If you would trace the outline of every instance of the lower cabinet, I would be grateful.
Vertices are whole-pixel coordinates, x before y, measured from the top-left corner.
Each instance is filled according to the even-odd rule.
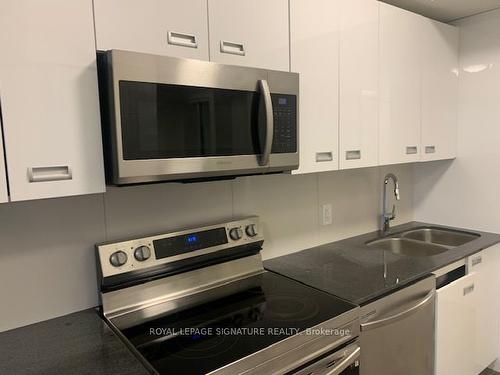
[[[477,303],[476,312],[475,347],[473,352],[471,353],[473,361],[474,374],[478,374],[491,364],[496,358],[498,354],[499,342],[499,322],[500,306],[499,302],[500,290],[499,278],[497,275],[500,268],[500,245],[496,245],[480,252],[468,258],[468,270],[476,276],[475,283],[475,290]]]
[[[436,375],[478,375],[492,363],[496,358],[499,345],[499,306],[500,285],[498,273],[500,266],[500,245],[495,245],[469,257],[465,263],[466,269],[465,275],[446,285],[436,290],[436,352],[435,361]]]
[[[472,354],[476,345],[475,340],[475,326],[477,311],[477,290],[475,290],[476,274],[469,274],[441,288],[436,291],[436,348],[435,375],[474,375],[474,363]]]

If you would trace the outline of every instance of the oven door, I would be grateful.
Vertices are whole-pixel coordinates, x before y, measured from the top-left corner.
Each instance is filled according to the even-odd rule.
[[[360,347],[357,342],[355,342],[341,349],[337,349],[332,353],[327,354],[303,366],[299,369],[289,374],[293,375],[359,375],[359,369],[360,365],[359,361],[360,353]]]
[[[224,65],[203,61],[166,57],[113,50],[106,52],[110,91],[109,99],[113,117],[111,122],[112,183],[120,184],[167,180],[181,180],[222,176],[272,172],[278,170],[292,169],[298,165],[296,112],[297,104],[298,78],[296,74]],[[273,88],[280,89],[279,94],[273,92]]]

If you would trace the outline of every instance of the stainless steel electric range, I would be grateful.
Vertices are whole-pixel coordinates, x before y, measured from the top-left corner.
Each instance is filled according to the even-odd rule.
[[[360,349],[357,340],[359,332],[359,308],[345,301],[277,274],[264,270],[260,253],[264,241],[258,218],[253,217],[239,220],[187,230],[118,242],[97,245],[97,253],[102,316],[112,328],[152,373],[167,374],[309,374],[337,375],[358,374]]]

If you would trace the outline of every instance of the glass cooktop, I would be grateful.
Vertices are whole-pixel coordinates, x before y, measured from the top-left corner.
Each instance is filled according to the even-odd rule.
[[[256,287],[236,294],[175,313],[122,331],[125,336],[150,364],[161,374],[181,373],[186,375],[207,373],[254,353],[275,343],[342,314],[357,307],[345,301],[271,272],[265,272],[254,277]]]

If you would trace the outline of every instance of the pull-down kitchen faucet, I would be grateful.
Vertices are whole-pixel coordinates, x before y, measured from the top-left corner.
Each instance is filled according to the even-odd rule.
[[[396,218],[395,211],[395,206],[393,203],[392,212],[386,212],[387,196],[387,185],[392,178],[394,185],[394,194],[395,198],[399,201],[400,199],[399,186],[397,177],[393,173],[389,173],[384,177],[383,190],[383,205],[381,219],[382,217],[382,231],[384,234],[387,233],[390,227],[390,221]]]

